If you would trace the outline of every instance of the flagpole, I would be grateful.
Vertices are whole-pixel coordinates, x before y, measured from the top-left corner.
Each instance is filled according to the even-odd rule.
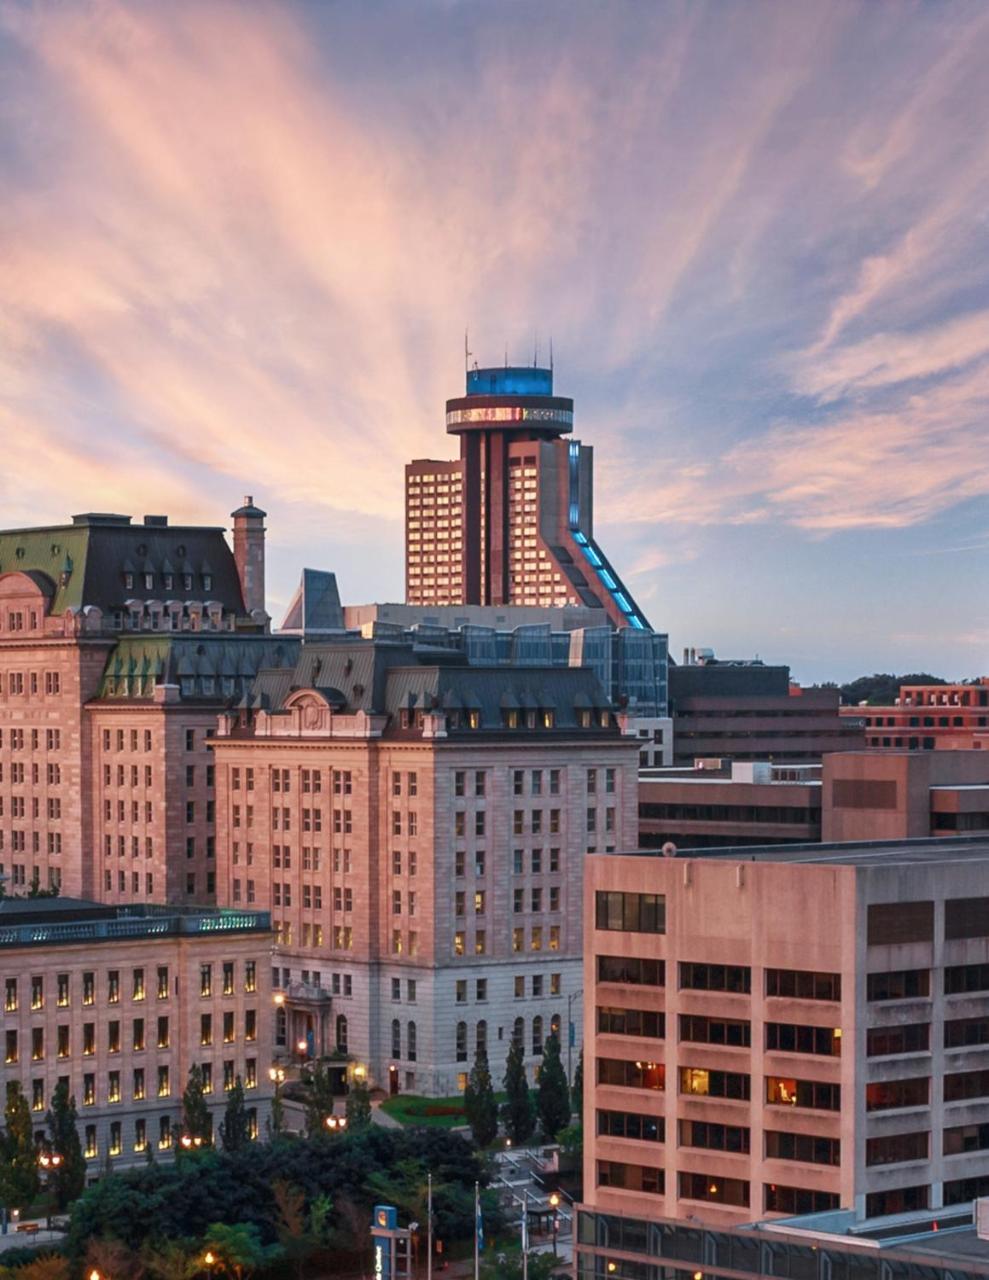
[[[474,1276],[475,1280],[479,1280],[479,1236],[480,1214],[479,1189],[479,1183],[475,1181],[475,1226],[474,1249]]]
[[[432,1177],[430,1172],[427,1176],[427,1280],[432,1280],[433,1226],[432,1199]]]
[[[527,1212],[527,1198],[528,1192],[526,1187],[523,1191],[522,1214],[521,1240],[522,1250],[522,1280],[528,1280],[528,1235]]]

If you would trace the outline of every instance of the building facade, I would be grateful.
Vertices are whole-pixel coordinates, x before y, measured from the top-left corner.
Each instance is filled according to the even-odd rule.
[[[304,646],[296,671],[259,676],[254,709],[225,717],[213,745],[217,787],[219,891],[229,905],[271,909],[276,937],[275,965],[282,1007],[277,1036],[284,1054],[337,1056],[339,1084],[357,1070],[382,1088],[443,1096],[463,1088],[478,1045],[485,1046],[495,1079],[500,1077],[513,1035],[523,1039],[529,1071],[536,1069],[549,1031],[579,1017],[582,943],[582,867],[587,850],[625,847],[636,833],[636,744],[622,733],[594,674],[580,669],[486,669],[408,642],[346,640]]]
[[[171,1152],[181,1120],[181,1100],[191,1066],[200,1065],[215,1129],[222,1119],[227,1092],[241,1079],[253,1132],[263,1132],[271,1101],[271,934],[269,917],[264,912],[173,911],[167,908],[108,906],[86,901],[58,898],[0,902],[0,981],[3,993],[4,1085],[18,1084],[29,1103],[39,1139],[44,1136],[45,1114],[57,1084],[64,1079],[77,1106],[79,1136],[94,1177],[108,1164],[117,1169],[144,1163],[149,1150],[160,1156]]]
[[[867,745],[872,749],[922,751],[945,749],[989,749],[989,677],[983,677],[974,683],[924,686],[914,685],[901,686],[899,696],[893,706],[858,706],[841,708],[842,716],[851,719],[862,718],[865,724]]]
[[[169,526],[165,516],[148,516],[137,526],[125,515],[77,515],[68,526],[0,532],[0,871],[15,894],[35,886],[112,902],[213,902],[215,888],[212,764],[206,744],[220,710],[244,697],[259,668],[294,661],[298,640],[271,638],[258,592],[263,585],[263,513],[249,501],[233,514],[236,553],[231,551],[220,528]]]
[[[406,466],[406,598],[408,605],[450,606],[459,604],[553,606],[579,605],[604,609],[612,626],[648,629],[648,622],[593,537],[593,450],[568,437],[573,429],[573,401],[553,394],[553,369],[506,367],[468,370],[465,395],[446,402],[447,432],[460,438],[460,458],[452,461],[416,460]]]
[[[670,667],[670,712],[673,722],[673,764],[691,767],[696,759],[784,762],[817,762],[828,752],[864,748],[865,737],[861,718],[840,716],[838,689],[806,688],[791,683],[788,666],[767,667],[759,663],[736,663],[708,661]]]
[[[967,1203],[989,1186],[989,842],[965,837],[951,840],[795,847],[691,857],[600,855],[588,858],[585,886],[585,1200],[597,1212],[702,1219],[718,1226],[759,1217],[847,1208],[856,1221]]]

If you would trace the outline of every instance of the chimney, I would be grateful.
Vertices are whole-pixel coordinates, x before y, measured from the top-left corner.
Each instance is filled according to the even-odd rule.
[[[234,556],[246,612],[250,615],[256,611],[265,612],[265,512],[254,505],[253,496],[244,496],[243,506],[232,512]]]

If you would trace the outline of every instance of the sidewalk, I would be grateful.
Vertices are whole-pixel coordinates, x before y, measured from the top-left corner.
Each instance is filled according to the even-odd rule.
[[[7,1234],[0,1234],[0,1252],[16,1248],[31,1248],[46,1244],[60,1243],[64,1238],[64,1232],[57,1230],[48,1231],[45,1225],[46,1219],[42,1218],[37,1220],[25,1219],[21,1221],[27,1222],[36,1221],[39,1227],[37,1233],[30,1233],[23,1231],[17,1231],[15,1223],[9,1222]]]

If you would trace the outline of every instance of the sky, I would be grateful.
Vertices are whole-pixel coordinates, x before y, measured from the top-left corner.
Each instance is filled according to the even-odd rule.
[[[674,654],[687,645],[788,663],[803,681],[922,669],[955,678],[989,673],[989,9],[983,1],[833,0],[827,4],[572,0],[230,0],[1,0],[0,14],[0,522],[3,527],[60,522],[76,511],[165,512],[175,521],[223,524],[248,492],[268,511],[269,610],[279,620],[303,565],[334,570],[347,602],[403,598],[402,467],[410,458],[455,456],[443,421],[444,399],[463,393],[465,327],[480,365],[545,359],[552,337],[557,393],[575,398],[575,436],[596,449],[595,534]]]

